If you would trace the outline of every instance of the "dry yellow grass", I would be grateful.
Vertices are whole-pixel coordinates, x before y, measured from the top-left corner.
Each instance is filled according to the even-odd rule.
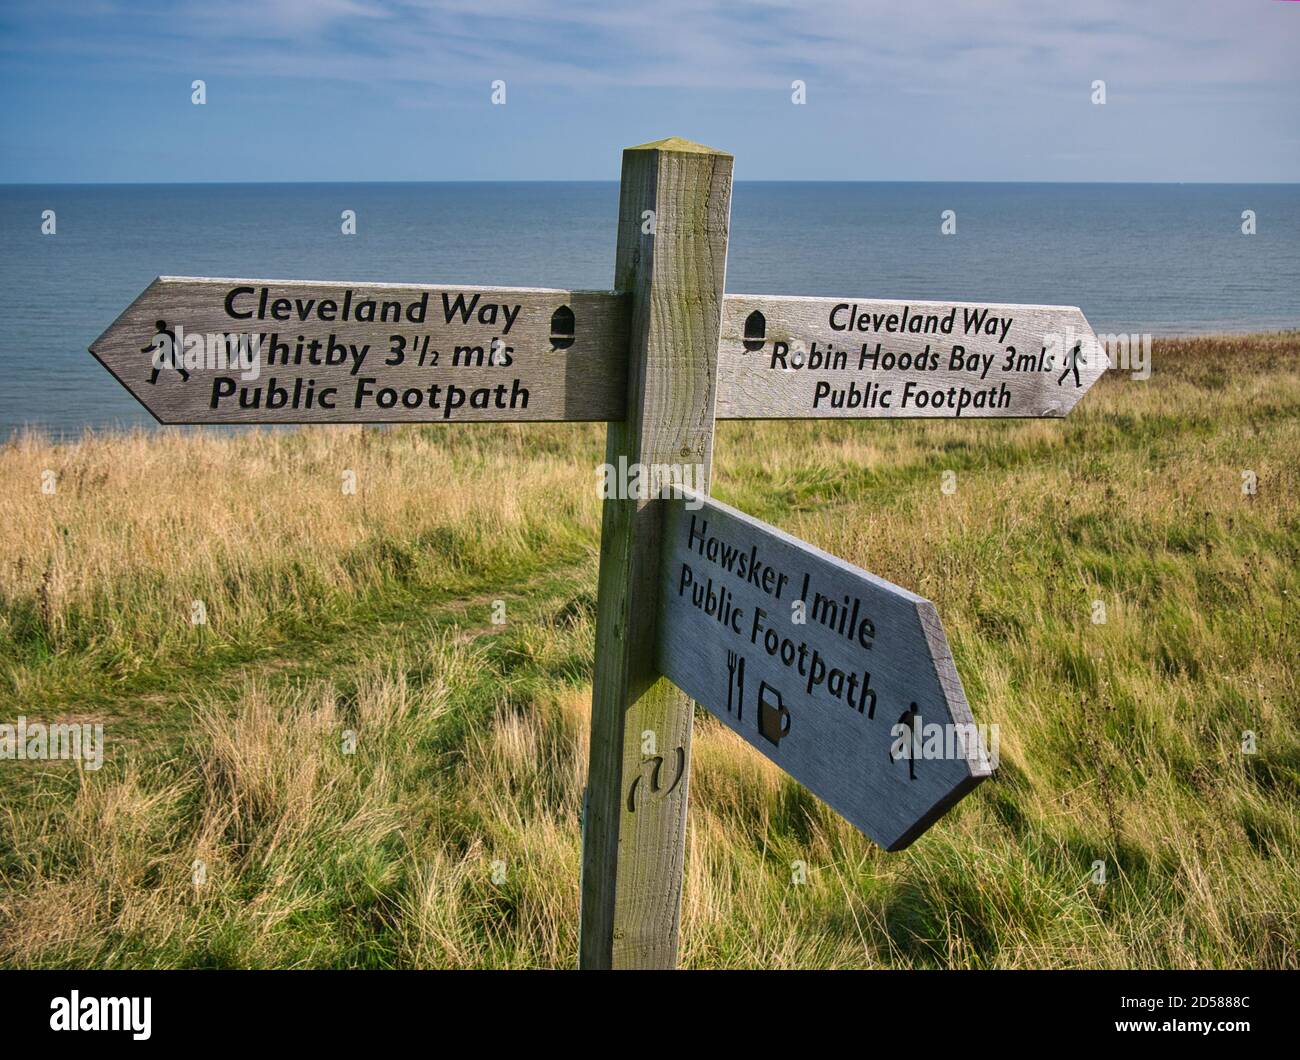
[[[98,652],[126,674],[195,643],[187,626],[193,600],[203,600],[209,621],[203,634],[217,646],[261,632],[269,612],[310,614],[320,603],[381,589],[408,565],[420,565],[430,581],[453,585],[465,565],[517,559],[538,544],[560,550],[588,545],[596,504],[592,461],[573,462],[573,449],[539,448],[524,428],[462,431],[448,448],[447,434],[332,430],[230,434],[170,431],[94,437],[58,447],[25,435],[0,449],[0,479],[7,484],[0,511],[11,547],[0,569],[0,599],[30,601],[51,649]],[[572,441],[598,451],[598,438],[591,429],[571,432]],[[355,495],[343,492],[348,474],[354,475]],[[53,495],[39,488],[52,471]]]
[[[98,774],[0,761],[0,960],[10,964],[569,966],[576,955],[580,809],[585,768],[601,433],[596,427],[129,435],[56,446],[25,437],[0,448],[0,513],[10,546],[0,570],[0,722],[15,715],[106,718],[109,764]],[[1067,421],[721,425],[715,490],[724,499],[936,601],[978,720],[999,725],[1000,772],[906,853],[886,856],[707,716],[697,720],[683,916],[682,962],[692,966],[1300,966],[1300,372],[1300,338],[1159,342],[1150,383],[1107,377]],[[508,601],[505,627],[488,622],[494,598]],[[208,607],[203,631],[189,624],[193,599]],[[56,471],[57,493],[40,493],[43,470]],[[340,492],[347,469],[357,472],[357,496]],[[340,750],[347,730],[357,732],[356,754]]]

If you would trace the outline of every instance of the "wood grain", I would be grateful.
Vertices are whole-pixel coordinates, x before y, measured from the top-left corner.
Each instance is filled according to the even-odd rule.
[[[627,497],[606,499],[603,510],[589,777],[584,824],[580,961],[583,968],[672,968],[676,964],[690,760],[692,709],[689,699],[656,673],[654,655],[663,501]],[[689,465],[699,469],[697,484],[707,489],[713,442],[716,360],[724,284],[731,187],[731,156],[683,141],[666,141],[624,151],[614,287],[631,295],[627,417],[608,428],[607,465]],[[646,211],[653,211],[654,233],[644,231]]]
[[[160,277],[91,345],[91,352],[161,422],[171,424],[477,422],[578,420],[603,421],[622,417],[625,404],[628,299],[610,293],[524,288],[447,287],[392,284]],[[170,368],[154,374],[149,346],[157,337],[159,320],[175,335],[231,335],[264,336],[257,379],[245,380],[238,371],[206,366],[183,373]],[[299,338],[345,352],[337,364],[296,363]],[[572,343],[563,347],[552,339],[552,315],[564,305],[574,312]],[[345,305],[354,312],[367,301],[388,309],[389,320],[342,320]],[[257,408],[241,407],[241,395],[258,400]],[[333,408],[323,407],[319,399],[328,392]],[[263,290],[269,292],[260,318]],[[278,307],[284,320],[270,315]],[[392,407],[382,407],[391,392]]]
[[[668,502],[660,583],[660,609],[655,651],[656,667],[716,717],[888,851],[906,847],[991,771],[936,611],[931,602],[714,500],[699,496]],[[890,756],[903,715],[915,710],[922,735],[931,724],[943,727],[942,757],[909,761]],[[780,704],[789,716],[764,734],[760,698]],[[804,622],[795,620],[802,599]]]
[[[160,422],[173,424],[479,422],[622,419],[626,405],[629,298],[613,292],[163,277],[155,281],[90,348],[92,353]],[[726,295],[718,345],[717,419],[1066,416],[1107,367],[1106,355],[1080,311],[1072,307]],[[262,335],[259,378],[247,381],[234,372],[202,367],[185,378],[177,371],[152,372],[150,350],[161,321],[190,335]],[[297,319],[298,307],[345,300],[407,306],[417,299],[427,300],[422,322]],[[296,357],[300,338],[335,349],[366,350],[360,365],[350,357],[338,364],[284,364],[285,356]],[[284,298],[288,319],[232,319],[225,301],[233,290],[247,291],[235,303],[243,311],[258,304],[265,288],[269,306]],[[575,313],[573,343],[561,349],[552,333],[552,315],[563,305]],[[762,315],[762,341],[746,348],[747,325],[755,313]],[[484,364],[495,340],[512,364]],[[473,305],[468,322],[453,309]],[[906,331],[917,320],[933,330]],[[496,320],[478,320],[479,312],[494,312]],[[835,330],[849,320],[868,325]],[[1078,373],[1071,355],[1078,344]],[[319,403],[327,392],[333,408]]]
[[[1075,307],[771,296],[731,295],[726,297],[720,347],[717,417],[723,419],[811,418],[1064,417],[1108,367],[1106,355],[1080,310]],[[745,349],[746,322],[757,312],[764,320],[763,344],[755,350]],[[1072,355],[1077,344],[1079,351],[1077,376]],[[825,367],[815,364],[818,355],[828,358]]]

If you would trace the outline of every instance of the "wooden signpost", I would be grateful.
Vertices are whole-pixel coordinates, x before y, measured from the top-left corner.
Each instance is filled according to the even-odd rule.
[[[154,281],[89,349],[162,424],[475,422],[492,421],[603,420],[623,418],[628,300],[605,293],[528,289],[163,277]]]
[[[627,396],[626,370],[630,296],[617,292],[159,277],[89,349],[107,369],[163,424],[345,423],[622,420]],[[717,419],[1064,416],[1105,369],[1106,358],[1078,308],[1067,307],[876,301],[734,295],[725,297],[718,355]],[[243,367],[252,350],[259,370]]]
[[[877,417],[1048,417],[1065,415],[1107,367],[1107,359],[1079,308],[959,303],[869,301],[858,299],[765,297],[737,295],[726,298],[719,363],[718,419]]]
[[[159,278],[91,345],[91,352],[160,422],[182,424],[607,421],[606,468],[666,468],[666,490],[611,489],[603,505],[589,779],[584,811],[580,963],[584,968],[671,967],[676,964],[694,699],[887,850],[908,845],[991,771],[933,604],[708,497],[715,419],[1065,416],[1108,365],[1079,309],[1064,307],[724,295],[732,174],[731,155],[673,138],[624,151],[613,292],[201,278]]]
[[[689,496],[665,502],[667,517],[661,573],[656,662],[660,672],[882,847],[893,851],[907,846],[950,806],[991,772],[934,604],[710,498]]]

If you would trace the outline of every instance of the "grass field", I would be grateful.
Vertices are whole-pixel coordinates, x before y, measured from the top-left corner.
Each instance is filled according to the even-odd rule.
[[[573,966],[577,955],[580,799],[585,775],[603,429],[587,425],[90,436],[68,445],[22,436],[0,447],[0,720],[103,721],[106,762],[97,772],[66,762],[0,761],[0,963],[12,966]],[[683,912],[682,964],[694,967],[1300,967],[1300,335],[1157,342],[1149,382],[1110,373],[1067,420],[720,424],[713,491],[723,500],[936,601],[977,720],[1000,726],[1000,770],[905,853],[884,854],[705,714],[697,717]],[[494,600],[505,600],[506,624],[491,623]],[[203,601],[207,624],[191,623],[193,601]]]

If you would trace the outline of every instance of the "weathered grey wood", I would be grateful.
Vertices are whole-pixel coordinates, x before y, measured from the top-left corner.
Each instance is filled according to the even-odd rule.
[[[931,602],[714,500],[699,496],[667,502],[655,659],[660,672],[876,842],[890,851],[905,847],[991,772],[989,761],[975,726],[936,610]],[[930,725],[943,726],[942,757],[909,761],[890,756],[902,716],[914,709],[922,736]],[[789,720],[769,710],[766,736],[759,706],[761,689],[769,703],[780,702]]]
[[[161,423],[364,423],[578,420],[613,421],[622,417],[626,392],[628,298],[611,292],[163,277],[155,281],[90,348],[92,353]],[[1108,366],[1104,351],[1078,308],[733,295],[725,297],[718,353],[717,418],[1047,417],[1065,416]],[[153,373],[150,350],[160,320],[193,336],[263,336],[257,379],[219,367]],[[366,350],[362,363],[287,364],[272,342],[287,342],[295,359],[299,340]],[[407,306],[425,299],[424,320],[339,320],[344,303]],[[575,313],[574,341],[562,349],[552,339],[552,316],[563,305]],[[756,311],[763,317],[763,340],[754,350],[745,348],[746,323]],[[263,318],[232,318],[225,301],[235,291],[235,311],[259,310],[262,290],[268,293]],[[904,367],[863,360],[874,355],[912,359]],[[1066,359],[1078,343],[1081,352],[1077,378]],[[939,324],[931,331],[908,331],[908,321]],[[400,364],[390,349],[397,336],[405,340]],[[466,322],[455,309],[458,299],[473,307]],[[455,364],[457,347],[469,350],[470,364]],[[332,303],[334,320],[320,319],[317,309]],[[835,329],[851,318],[868,328]],[[284,320],[269,316],[279,298]],[[832,357],[830,368],[815,363],[818,356]],[[298,319],[299,307],[309,307],[307,320]],[[244,393],[259,406],[241,406]],[[386,409],[379,399],[396,398]]]
[[[655,672],[654,652],[663,502],[629,497],[605,500],[603,513],[588,798],[584,829],[580,963],[585,968],[669,968],[676,964],[693,710],[689,700]],[[626,150],[623,157],[615,288],[631,294],[627,418],[608,429],[607,464],[694,465],[697,486],[707,488],[713,437],[716,365],[728,236],[732,156],[675,138]],[[646,233],[646,211],[653,211],[654,233]]]
[[[610,293],[561,290],[163,277],[154,281],[91,347],[91,352],[160,422],[177,424],[470,422],[479,421],[609,420],[622,417],[626,393],[627,299]],[[175,337],[178,324],[190,336],[264,336],[257,379],[243,380],[221,360],[183,375],[170,367],[154,375],[149,347],[155,340],[160,320]],[[339,364],[281,363],[286,356],[296,362],[299,339],[349,348],[346,360]],[[552,314],[564,305],[574,313],[573,341],[552,341]],[[360,320],[355,317],[369,301],[390,319]],[[240,407],[240,395],[260,386],[258,408]],[[394,393],[393,407],[381,407],[381,392]],[[405,341],[400,354],[392,352],[397,337]],[[273,392],[283,407],[267,407]],[[271,343],[288,342],[288,350],[272,349]],[[325,394],[335,407],[321,406]],[[359,362],[351,354],[365,350]]]
[[[719,358],[718,419],[937,417],[1064,417],[1107,368],[1107,357],[1080,310],[1075,307],[728,295],[725,302]],[[761,314],[765,325],[763,345],[751,350],[745,347],[746,325],[754,313]],[[924,366],[885,367],[885,357],[924,358]],[[1077,344],[1080,350],[1077,379],[1070,358]],[[920,405],[919,400],[941,395],[943,404]],[[818,354],[829,357],[826,366],[816,365]],[[796,367],[795,349],[801,348],[801,367]]]

